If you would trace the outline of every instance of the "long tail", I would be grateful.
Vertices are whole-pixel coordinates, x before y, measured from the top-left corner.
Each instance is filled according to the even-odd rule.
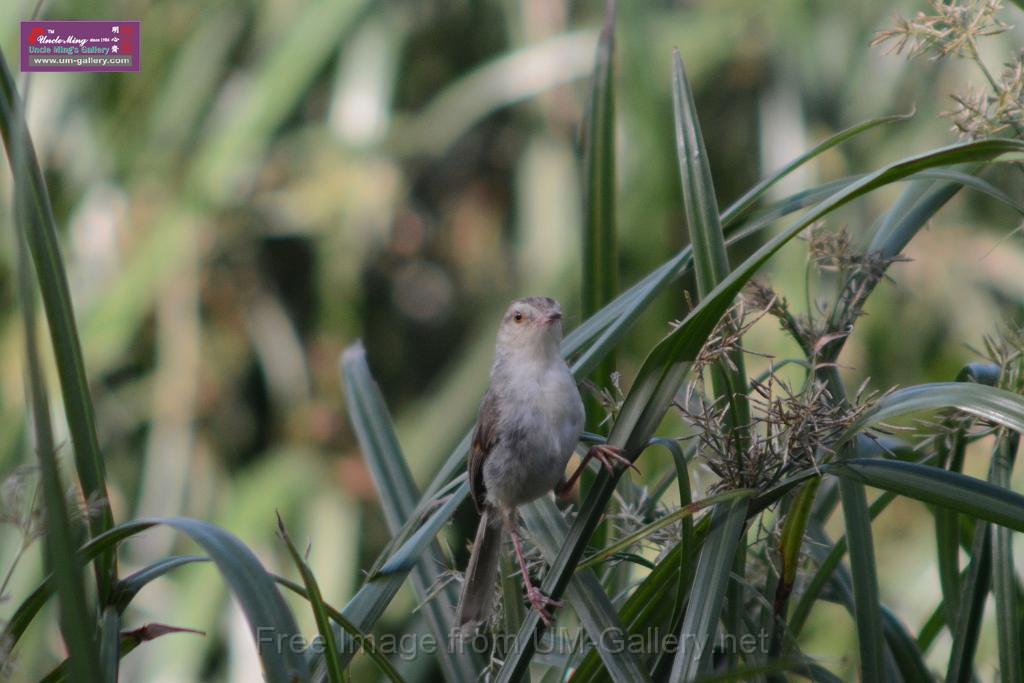
[[[466,571],[455,619],[458,626],[463,633],[471,633],[482,623],[488,619],[492,610],[502,537],[502,527],[495,518],[496,513],[486,508],[481,516],[468,565]]]

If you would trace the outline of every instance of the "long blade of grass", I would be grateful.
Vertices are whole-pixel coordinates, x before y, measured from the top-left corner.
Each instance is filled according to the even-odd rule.
[[[937,559],[937,566],[945,611],[950,630],[954,629],[960,609],[961,584],[960,579],[960,516],[955,511],[941,507],[934,510]],[[943,421],[950,431],[948,449],[944,439],[936,446],[940,456],[940,465],[953,472],[961,472],[965,456],[967,425],[954,415]]]
[[[864,487],[854,480],[845,478],[840,481],[840,491],[850,563],[853,593],[854,612],[859,648],[860,675],[862,680],[881,681],[889,680],[884,669],[883,632],[870,517]]]
[[[921,653],[914,640],[893,613],[883,605],[880,605],[882,631],[887,649],[883,663],[888,679],[927,683],[932,680],[923,661]],[[845,567],[839,566],[830,578],[832,598],[841,604],[854,616],[856,610],[853,583],[850,573]],[[819,525],[812,523],[808,530],[815,543],[809,545],[809,553],[822,564],[827,562],[825,550],[829,545],[828,538]]]
[[[1024,496],[986,481],[934,467],[898,461],[853,459],[839,463],[824,465],[821,469],[827,473],[855,480],[867,485],[892,491],[921,501],[951,508],[963,513],[1019,531],[1024,531]]]
[[[15,179],[15,191],[25,216],[24,237],[30,251],[46,314],[72,443],[79,482],[87,499],[102,504],[98,514],[89,518],[92,535],[97,535],[114,526],[108,500],[105,470],[97,439],[93,406],[88,388],[67,279],[60,251],[56,225],[47,189],[24,118],[22,103],[2,51],[0,51],[0,130]],[[101,601],[106,600],[116,573],[116,559],[112,554],[101,557],[96,566],[97,585]]]
[[[100,626],[100,638],[99,655],[104,678],[102,683],[117,683],[121,655],[120,648],[120,639],[121,615],[115,607],[108,607],[104,610]]]
[[[398,534],[415,513],[416,503],[420,496],[393,428],[390,415],[367,363],[365,351],[360,342],[345,350],[341,362],[342,381],[346,391],[348,413],[381,501],[388,527],[392,534]],[[451,606],[458,600],[452,585],[444,588],[433,599],[429,593],[437,577],[437,569],[444,566],[444,560],[437,546],[432,545],[409,576],[417,598],[423,605],[424,616],[437,642],[445,642],[453,625]],[[473,682],[482,666],[469,648],[458,652],[446,647],[438,649],[438,657],[447,680]]]
[[[693,253],[694,266],[699,297],[704,298],[729,274],[730,267],[707,155],[691,91],[679,52],[675,50],[673,54],[673,93],[675,133],[684,207]],[[743,351],[737,348],[712,368],[714,395],[725,400],[729,406],[725,421],[736,444],[736,453],[745,453],[746,433],[750,420],[747,398],[747,383]]]
[[[992,584],[996,613],[996,627],[1001,679],[1006,683],[1020,683],[1024,678],[1022,671],[1022,654],[1020,646],[1022,641],[1012,533],[1009,529],[999,526],[994,531],[992,554],[993,558]],[[1019,435],[1004,433],[999,435],[990,470],[990,480],[994,485],[1009,489],[1014,461],[1019,444]]]
[[[189,564],[209,561],[209,558],[202,556],[171,556],[158,561],[118,581],[115,585],[111,598],[111,604],[123,612],[141,589],[149,583],[176,568]]]
[[[1010,428],[1018,432],[1024,432],[1024,398],[1005,390],[980,384],[965,382],[941,382],[922,384],[904,388],[888,394],[850,426],[845,434],[852,435],[867,427],[881,423],[889,419],[911,413],[953,407],[981,418]]]
[[[69,653],[72,681],[101,681],[102,670],[96,647],[94,614],[87,602],[82,572],[82,565],[75,553],[76,539],[65,496],[66,489],[61,480],[49,409],[49,401],[36,342],[36,302],[26,241],[27,188],[22,180],[16,180],[14,202],[16,230],[18,288],[23,328],[26,384],[25,388],[35,440],[34,445],[40,470],[43,492],[45,530],[44,537],[45,559],[54,575],[58,594],[60,630]],[[24,163],[18,163],[13,166],[17,178],[23,173]]]
[[[969,683],[973,678],[973,661],[980,633],[982,616],[991,578],[992,547],[991,540],[991,525],[979,521],[975,528],[971,554],[972,560],[968,568],[960,601],[961,608],[953,635],[953,642],[946,677],[946,683]]]
[[[734,560],[746,519],[747,496],[717,507],[712,514],[711,529],[701,551],[697,566],[689,603],[680,633],[680,648],[673,661],[671,680],[678,681],[691,680],[708,671],[711,663],[710,654]]]
[[[614,0],[607,0],[604,24],[598,42],[589,105],[584,122],[583,142],[584,158],[584,180],[583,184],[584,216],[582,247],[582,312],[585,317],[590,317],[615,298],[617,291],[618,270],[616,240],[615,199],[616,190],[615,145],[615,112],[613,70],[615,6]],[[614,369],[614,362],[609,354],[598,371],[599,381],[604,382]]]
[[[323,655],[326,666],[327,680],[331,683],[344,683],[344,670],[340,663],[338,648],[322,596],[315,575],[288,535],[282,518],[278,513],[278,534],[284,542],[293,561],[301,576],[306,589],[307,598],[313,612],[319,635],[323,644]]]

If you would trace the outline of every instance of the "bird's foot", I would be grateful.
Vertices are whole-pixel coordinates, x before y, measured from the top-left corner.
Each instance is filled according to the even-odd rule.
[[[605,444],[599,444],[591,447],[591,456],[598,461],[605,470],[613,475],[616,464],[633,469],[640,474],[639,468],[627,458],[622,455],[621,449]]]
[[[538,587],[530,586],[527,590],[527,597],[532,608],[537,612],[539,617],[546,627],[550,627],[552,622],[553,614],[553,610],[563,606],[563,602],[552,598],[544,594]]]

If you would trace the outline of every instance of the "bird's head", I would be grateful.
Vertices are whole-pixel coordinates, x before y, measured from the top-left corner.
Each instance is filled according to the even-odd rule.
[[[537,354],[558,355],[562,335],[562,312],[558,301],[548,297],[529,297],[513,301],[502,318],[497,341],[499,348]]]

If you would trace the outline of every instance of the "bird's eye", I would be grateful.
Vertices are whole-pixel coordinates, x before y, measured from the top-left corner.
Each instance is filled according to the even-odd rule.
[[[514,315],[513,317],[514,321],[518,323],[522,322],[523,318],[523,314],[522,313],[517,311]]]

